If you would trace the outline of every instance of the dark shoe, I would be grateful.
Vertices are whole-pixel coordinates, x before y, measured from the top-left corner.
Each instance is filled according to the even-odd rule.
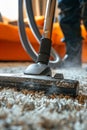
[[[74,42],[72,41],[71,43],[70,41],[66,43],[66,54],[64,58],[61,63],[60,63],[58,67],[60,68],[73,67],[81,67],[82,63],[81,59],[82,51],[82,40],[78,40]]]
[[[81,67],[82,63],[80,62],[77,61],[79,60],[72,60],[68,59],[71,57],[67,56],[69,57],[65,58],[64,59],[58,66],[58,68],[70,68],[77,67]]]

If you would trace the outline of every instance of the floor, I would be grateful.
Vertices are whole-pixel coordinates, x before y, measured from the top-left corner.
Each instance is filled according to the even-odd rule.
[[[56,95],[52,95],[46,96],[43,91],[41,92],[29,92],[26,90],[18,91],[15,89],[10,89],[9,86],[6,88],[2,89],[2,86],[0,86],[0,130],[87,130],[87,69],[87,64],[83,64],[82,68],[73,68],[52,70],[53,75],[55,72],[62,73],[63,73],[65,78],[78,80],[80,84],[79,89],[79,94],[80,95],[75,98],[69,97],[70,96]],[[16,62],[18,63],[12,62],[14,63],[8,62],[10,63],[6,62],[2,63],[1,61],[0,66],[0,73],[20,73],[24,72],[24,71],[29,64],[28,62]]]

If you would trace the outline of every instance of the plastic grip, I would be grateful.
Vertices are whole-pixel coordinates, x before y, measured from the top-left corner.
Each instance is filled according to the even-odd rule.
[[[42,38],[41,40],[41,44],[40,49],[37,60],[37,62],[42,62],[40,63],[48,64],[50,55],[51,47],[51,40],[47,38]]]

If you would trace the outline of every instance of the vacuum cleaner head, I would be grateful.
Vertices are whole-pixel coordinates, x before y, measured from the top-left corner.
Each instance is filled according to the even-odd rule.
[[[43,91],[47,94],[62,94],[67,95],[74,96],[74,97],[78,95],[79,87],[79,82],[75,80],[65,79],[64,80],[63,74],[55,74],[55,76],[54,77],[46,76],[38,76],[38,75],[36,76],[32,75],[16,74],[0,74],[0,86],[3,88],[8,87],[15,88],[15,87],[19,90],[26,89],[30,91],[32,90],[35,91]]]

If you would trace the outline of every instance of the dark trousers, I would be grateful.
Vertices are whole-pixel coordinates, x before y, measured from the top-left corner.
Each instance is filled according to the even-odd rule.
[[[81,22],[81,19],[83,19],[83,22],[87,30],[87,0],[58,0],[58,9],[59,7],[61,11],[59,15],[59,19],[58,17],[60,25],[65,37],[66,41],[68,40],[68,41],[70,40],[81,39],[81,30],[80,26]]]

